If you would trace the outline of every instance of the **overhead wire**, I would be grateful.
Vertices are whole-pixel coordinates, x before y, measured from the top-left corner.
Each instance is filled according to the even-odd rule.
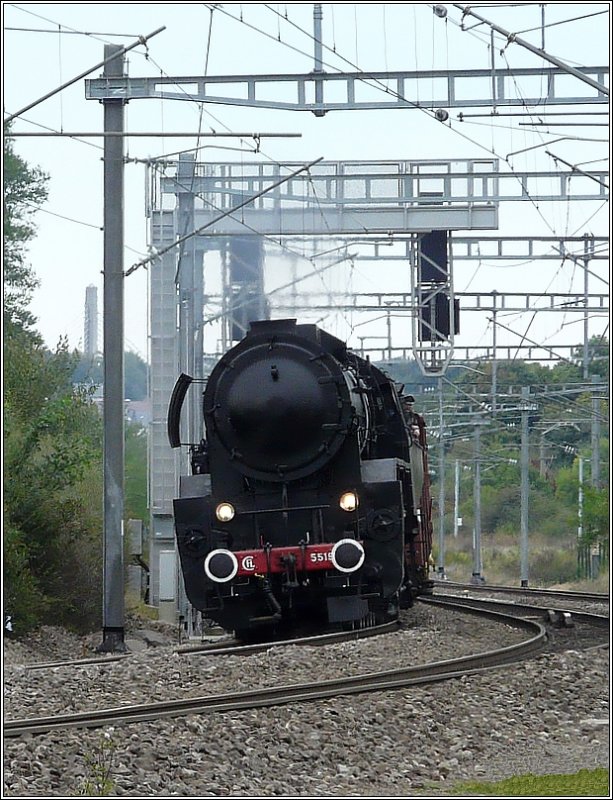
[[[607,11],[599,11],[577,17],[561,20],[556,22],[548,23],[543,26],[539,26],[514,32],[517,34],[521,34],[535,31],[536,30],[546,29],[576,21],[578,21],[610,13]]]
[[[533,113],[525,102],[510,65],[506,56],[506,48],[501,52],[504,58],[508,69],[512,76],[517,95],[522,99],[522,103],[525,109],[527,114],[531,117]],[[536,317],[537,310],[535,310],[519,345],[518,345],[513,361],[517,358],[519,354],[521,345],[526,337]],[[566,203],[566,216],[564,237],[568,236],[568,232],[570,213],[570,192],[568,192]],[[558,269],[541,296],[547,293],[548,290],[564,266],[565,258],[562,258]],[[539,205],[534,202],[534,205],[545,224],[550,228],[551,232],[555,235],[556,231],[554,226],[549,224],[545,217],[540,211]],[[570,288],[572,291],[572,285],[576,268],[576,262],[574,262],[572,273],[570,280]],[[540,93],[545,97],[543,105],[547,105],[547,98],[544,92]],[[559,330],[565,327],[563,323]],[[569,175],[568,182],[572,179]],[[538,298],[533,301],[536,303]]]
[[[20,120],[26,123],[43,129],[50,132],[57,133],[61,132],[56,128],[39,123],[21,116]],[[77,136],[67,136],[72,140],[90,146],[103,152],[104,148],[102,145],[98,145],[85,139],[80,138]],[[11,133],[6,134],[7,138],[11,138]]]
[[[58,35],[58,51],[59,83],[63,85],[62,70],[62,40],[61,35]],[[60,112],[60,130],[63,131],[64,130],[63,121],[63,94],[61,91],[59,94]],[[61,25],[58,25],[58,34],[61,34]]]
[[[382,10],[383,37],[383,51],[385,70],[387,72],[389,72],[387,53],[388,53],[387,36],[386,9],[386,3],[381,4]]]
[[[566,410],[568,406],[581,412],[591,419],[597,420],[599,422],[608,423],[609,419],[602,414],[596,412],[590,407],[583,406],[580,402],[569,397],[561,398],[551,396],[545,393],[539,395],[535,395],[535,399],[541,398],[544,400]],[[590,384],[582,394],[588,395],[593,384]]]
[[[312,259],[318,255],[308,257],[299,251],[291,248],[274,237],[269,234],[263,234],[243,220],[239,219],[232,213],[229,217],[239,223],[249,231],[259,236],[268,241],[277,248],[299,258],[302,258],[312,263]],[[203,195],[203,194],[193,190],[193,184],[191,188],[180,181],[175,177],[174,182],[179,188],[183,189],[194,197],[202,200],[204,204],[213,210],[222,212],[226,210]]]
[[[20,203],[30,206],[36,210],[71,222],[77,224],[94,229],[99,231],[103,231],[103,226],[90,223],[57,213],[26,200],[21,200]]]
[[[565,409],[569,406],[575,408],[588,418],[604,422],[608,421],[605,416],[594,411],[591,407],[587,407],[569,397],[560,398],[544,392],[530,392],[530,402],[546,401]],[[491,404],[462,389],[457,383],[444,376],[443,381],[458,393],[464,396],[474,404],[481,408],[481,414],[489,417],[488,432],[501,432],[508,433],[509,429],[505,423],[497,422],[495,418],[491,417],[492,411]],[[516,414],[520,409],[519,407],[511,408],[502,408],[497,405],[496,412],[502,416],[511,413]],[[593,385],[589,384],[583,393],[588,395]],[[522,397],[517,394],[517,404],[522,403]],[[471,421],[466,419],[466,426],[471,426]],[[438,410],[433,410],[428,413],[435,414]],[[434,427],[430,424],[429,428]]]
[[[262,30],[250,25],[243,20],[242,15],[242,5],[241,7],[241,20],[244,24],[248,24],[250,28],[251,27],[258,31],[258,32],[262,34],[267,35],[266,32],[262,31]],[[211,13],[216,9],[220,7],[216,5],[204,4],[202,4],[206,7],[210,9]],[[295,23],[290,23],[292,24],[304,33],[310,36],[310,38],[313,38],[309,33],[303,30],[300,26],[296,26]],[[263,4],[277,15],[279,14],[279,12],[272,9],[267,4]],[[223,12],[225,13],[233,19],[237,18],[227,12]],[[291,47],[288,43],[283,43],[287,45]],[[348,60],[346,59],[342,59],[346,61]],[[223,9],[219,9],[221,10],[223,11]],[[327,47],[327,45],[323,46]],[[295,49],[297,48],[293,48],[291,49]],[[331,48],[326,48],[329,49]],[[298,51],[301,52],[303,51]]]
[[[549,223],[540,210],[538,203],[535,202],[528,191],[524,186],[525,192],[528,197],[541,217],[541,218],[550,231],[555,234],[555,228],[549,224]],[[298,28],[301,32],[313,39],[315,38],[307,31],[305,31],[299,26],[294,23],[290,23],[295,26],[294,27]],[[512,165],[508,160],[508,157],[502,160],[504,160],[507,164],[511,170],[511,172],[516,173]],[[342,58],[353,66],[354,68],[359,69],[356,64],[352,64],[348,60],[341,56]],[[521,98],[521,93],[517,84],[514,77],[515,86]],[[508,69],[512,72],[508,60],[505,55],[505,57]],[[524,106],[530,114],[529,110],[524,100]],[[265,4],[268,9],[274,12],[274,10],[269,6]],[[322,45],[328,49],[329,49],[323,42]],[[465,137],[472,141],[474,141],[469,137]],[[497,155],[493,149],[492,147],[492,152]],[[338,55],[336,48],[334,52]],[[482,145],[478,145],[482,147]],[[459,134],[462,135],[464,134]],[[486,149],[488,148],[483,148]],[[501,156],[496,156],[499,157]]]
[[[253,28],[262,34],[267,35],[265,31],[262,31],[261,29],[254,27],[256,26],[249,25],[249,23],[246,23],[242,18],[242,10],[241,13],[241,21],[248,25],[249,27]],[[219,7],[217,6],[212,6],[208,4],[202,4],[206,6],[211,11],[211,15],[215,9]],[[300,26],[296,26],[295,23],[290,23],[292,24],[304,33],[312,38],[314,38],[307,32],[303,30]],[[276,11],[265,4],[268,9],[275,12],[274,13],[278,15],[279,13],[280,12]],[[227,15],[236,20],[236,17],[235,17],[227,12],[224,11]],[[214,119],[221,124],[223,124],[216,118],[211,113],[211,115],[213,118]],[[163,74],[163,71],[159,65],[157,65],[160,69]],[[288,45],[288,43],[283,43],[286,45],[291,47],[291,45]],[[328,45],[323,45],[328,49],[331,49],[326,46]],[[343,60],[347,61],[348,60],[343,58]],[[200,104],[201,109],[202,108],[202,104]],[[298,48],[294,48],[292,47],[292,49],[296,49]],[[210,112],[206,112],[209,113],[210,115]],[[222,11],[224,10],[222,9],[221,9]],[[298,52],[303,52],[301,51],[300,51]],[[464,135],[462,134],[461,134],[459,135]]]
[[[582,224],[577,227],[572,236],[575,236],[581,228],[584,228],[593,218],[598,212],[608,204],[609,201],[607,197],[603,202]]]
[[[262,155],[271,163],[278,167],[287,168],[285,165],[269,156],[258,146],[255,152]],[[220,125],[228,131],[231,129],[217,117],[207,110],[206,113],[210,116]],[[203,108],[204,104],[191,97],[181,86],[180,89],[186,96],[189,101],[196,103]],[[170,77],[156,61],[152,58],[150,58],[151,62],[167,77]],[[244,138],[240,138],[238,141],[245,142]],[[252,229],[254,233],[258,234],[258,230]],[[215,129],[211,127],[211,131],[215,133]],[[207,7],[207,4],[202,4]]]
[[[208,33],[204,65],[204,75],[208,75],[208,66],[210,53],[213,22],[213,16],[215,9],[211,7],[210,12]],[[200,145],[203,121],[204,107],[204,103],[199,103],[198,130],[196,141],[196,147]],[[177,274],[175,281],[176,283],[185,250],[186,241],[181,241],[179,248]],[[196,166],[195,163],[191,173],[190,194],[193,194],[193,189],[196,176]],[[186,216],[184,229],[179,238],[184,239],[188,232],[187,227],[189,223],[189,217]],[[194,246],[192,241],[189,246]]]
[[[75,30],[63,30],[59,31],[55,29],[29,28],[10,26],[4,26],[3,30],[8,31],[38,33],[43,33],[67,35],[80,35],[95,38],[104,36],[118,38],[134,38],[135,34],[127,34],[108,32],[91,32]],[[107,43],[111,43],[101,39],[99,40]]]
[[[23,203],[30,206],[35,210],[63,219],[70,222],[101,231],[104,229],[101,225],[97,225],[49,210],[41,205],[35,204],[24,200]],[[21,117],[22,121],[37,127],[54,132],[59,132],[55,128]],[[102,151],[105,149],[101,146],[77,137],[71,136],[70,139]],[[143,251],[132,247],[124,245],[126,249],[139,255],[144,255]],[[10,133],[7,138],[10,138]]]
[[[309,174],[309,183],[312,189],[313,195],[320,214],[320,216],[324,224],[328,231],[328,234],[331,235],[331,231],[325,214],[321,206],[320,200],[317,194],[316,188],[314,184],[312,175]],[[344,310],[341,310],[341,315],[350,329],[351,333],[353,333],[353,323],[348,319]],[[328,288],[326,285],[322,273],[319,276],[324,288]],[[363,226],[364,232],[368,233],[367,229]]]
[[[576,324],[581,324],[585,321],[583,317],[580,319],[572,320],[567,322],[565,321],[562,322],[557,330],[552,333],[545,339],[542,341],[546,341],[564,328]],[[588,314],[586,319],[595,319],[601,316],[600,314]],[[603,310],[603,314],[605,313]]]
[[[211,12],[212,15],[214,8],[214,7],[207,6]],[[358,54],[357,51],[357,46],[356,48],[356,58]],[[241,16],[242,14],[242,6],[241,8]],[[336,50],[336,43],[335,45],[335,52]],[[356,40],[356,45],[357,43],[357,38]],[[261,30],[260,33],[263,33]],[[202,105],[201,103],[201,107],[202,109]],[[591,217],[587,220],[591,219]],[[279,13],[277,12],[276,12],[274,13]],[[228,16],[233,16],[231,15],[230,15]],[[495,152],[494,154],[496,155]],[[207,5],[206,3],[205,5]],[[213,116],[212,114],[211,116]],[[486,149],[485,147],[484,149]],[[596,211],[595,213],[597,213]],[[209,32],[210,34],[210,31]]]
[[[25,200],[20,201],[20,202],[31,207],[37,211],[62,219],[69,222],[94,229],[100,232],[104,230],[103,225],[97,225],[65,215],[55,212]],[[142,251],[124,244],[124,249],[128,250],[140,256],[146,255]]]
[[[77,34],[89,37],[110,45],[111,41],[99,37],[109,36],[125,38],[137,38],[138,34],[133,35],[114,33],[97,33],[81,31],[64,24],[59,23],[57,21],[41,15],[12,3],[5,3],[5,7],[11,7],[22,12],[38,18],[50,23],[56,26],[64,28],[63,34]],[[57,33],[57,31],[43,31],[46,32],[53,32]]]
[[[521,179],[517,176],[513,165],[509,162],[507,158],[500,155],[493,149],[488,148],[480,143],[449,125],[449,129],[478,147],[495,156],[506,163],[509,168],[521,184]],[[364,82],[371,85],[377,85],[383,90],[416,107],[417,105],[395,91],[388,89],[382,82],[375,79],[371,81],[365,78]],[[530,200],[541,217],[549,230],[555,233],[554,229],[548,222],[542,214],[537,203],[533,199],[526,189],[526,196]],[[359,72],[364,72],[357,64],[353,63],[336,51],[335,54]],[[290,20],[288,20],[291,24],[306,36],[315,41],[315,37],[310,32],[306,31],[298,25]],[[269,5],[264,3],[264,6],[274,13],[278,13]],[[419,105],[420,110],[432,116],[428,110]],[[325,43],[321,42],[322,46],[330,51],[330,49]],[[508,59],[506,62],[510,70]],[[255,29],[262,33],[260,29]],[[228,14],[231,18],[235,18]]]
[[[557,353],[551,348],[533,340],[527,337],[527,331],[522,335],[505,325],[504,325],[498,321],[495,323],[500,327],[512,333],[517,336],[521,337],[522,340],[518,346],[519,349],[525,340],[537,348],[548,350],[551,354],[556,356],[560,360],[569,363],[574,363]],[[528,330],[532,323],[531,322],[528,328]]]
[[[567,198],[566,205],[566,219],[564,232],[566,237],[568,233],[570,222],[570,198]],[[578,262],[574,259],[568,286],[571,293],[574,281]],[[549,288],[561,270],[567,257],[563,257],[558,270],[551,280],[549,285],[545,291]],[[567,312],[565,312],[563,317],[562,324],[558,330],[562,330],[567,317]]]
[[[271,163],[279,167],[287,168],[285,165],[268,155],[259,147],[258,147],[256,152],[262,155]],[[185,94],[186,98],[190,101],[198,104],[201,108],[205,107],[203,103],[192,97],[186,92],[184,88],[180,86],[180,90]],[[160,71],[160,73],[166,77],[170,77],[160,65],[149,55],[149,59]],[[214,116],[211,112],[207,110],[206,113],[210,116],[220,125],[228,131],[230,130],[219,118]],[[325,217],[315,191],[313,192],[316,198],[320,214],[325,224]],[[212,8],[207,4],[202,4],[211,11],[216,10],[217,7]],[[362,227],[366,233],[370,232],[362,225]],[[254,233],[258,234],[258,230],[252,229]],[[229,16],[236,20],[236,18],[229,14]],[[210,205],[214,208],[218,208],[212,204]],[[238,141],[245,142],[242,138]],[[213,127],[210,131],[214,132]],[[206,202],[205,198],[201,197]],[[246,227],[250,227],[247,224]]]

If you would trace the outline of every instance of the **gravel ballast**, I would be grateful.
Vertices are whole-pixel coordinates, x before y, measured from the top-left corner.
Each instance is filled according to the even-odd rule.
[[[516,774],[569,772],[608,765],[609,654],[608,649],[544,654],[533,660],[483,676],[468,677],[429,686],[227,714],[196,715],[96,730],[76,730],[5,740],[5,796],[74,796],[91,790],[106,777],[107,796],[402,796],[447,793],[445,788],[462,779],[494,780]],[[27,671],[22,663],[36,659],[36,652],[15,641],[5,644],[5,718],[18,718],[210,694],[285,683],[318,682],[331,678],[450,658],[517,641],[522,635],[504,625],[457,616],[452,612],[419,605],[407,614],[404,628],[383,637],[321,647],[276,647],[248,657],[176,654],[172,644],[159,644],[124,660],[98,666]],[[47,646],[45,660],[87,656],[78,638],[47,630],[57,649]]]

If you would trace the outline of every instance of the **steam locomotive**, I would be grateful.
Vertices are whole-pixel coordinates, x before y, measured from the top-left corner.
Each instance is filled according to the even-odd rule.
[[[394,381],[377,367],[347,349],[346,344],[315,326],[290,319],[252,322],[247,335],[218,361],[206,383],[202,407],[207,437],[191,448],[191,475],[181,477],[179,496],[174,502],[175,529],[186,594],[191,604],[210,620],[246,639],[256,628],[284,632],[307,621],[321,629],[373,626],[397,617],[399,607],[409,607],[418,593],[430,591],[429,567],[432,533],[425,424],[423,418],[411,410],[404,411]],[[182,403],[193,379],[183,374],[176,383],[169,407],[168,428],[171,447],[180,446],[179,428]]]

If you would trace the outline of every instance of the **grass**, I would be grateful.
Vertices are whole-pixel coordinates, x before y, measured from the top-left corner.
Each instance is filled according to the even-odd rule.
[[[600,575],[595,580],[584,579],[578,580],[576,576],[576,553],[574,540],[562,539],[556,542],[547,537],[531,534],[529,544],[529,584],[531,588],[552,586],[582,591],[605,592],[609,590],[609,574],[608,565],[603,565]],[[483,535],[481,545],[482,567],[481,573],[489,584],[520,585],[520,549],[519,536],[501,533]],[[470,581],[473,567],[472,536],[464,530],[457,538],[447,537],[445,548],[445,565],[447,577],[453,581]],[[438,562],[438,539],[434,536],[434,559]]]
[[[574,774],[557,774],[538,776],[531,774],[509,778],[498,782],[464,782],[460,784],[455,784],[452,791],[454,795],[469,795],[519,797],[610,797],[609,786],[609,770],[602,768],[591,770],[584,769]]]
[[[146,619],[155,620],[159,620],[159,615],[158,608],[150,605],[145,604],[141,599],[128,598],[127,603],[128,611],[139,619],[148,620]]]

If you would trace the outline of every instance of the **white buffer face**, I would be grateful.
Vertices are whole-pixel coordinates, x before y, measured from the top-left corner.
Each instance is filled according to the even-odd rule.
[[[230,581],[236,576],[239,567],[237,558],[231,551],[224,549],[217,549],[210,552],[206,557],[204,564],[204,569],[205,573],[209,579],[217,583],[224,583]]]
[[[334,545],[331,554],[331,559],[334,566],[337,570],[346,573],[356,572],[362,565],[365,558],[365,552],[363,546],[355,540],[346,538],[339,541]]]

